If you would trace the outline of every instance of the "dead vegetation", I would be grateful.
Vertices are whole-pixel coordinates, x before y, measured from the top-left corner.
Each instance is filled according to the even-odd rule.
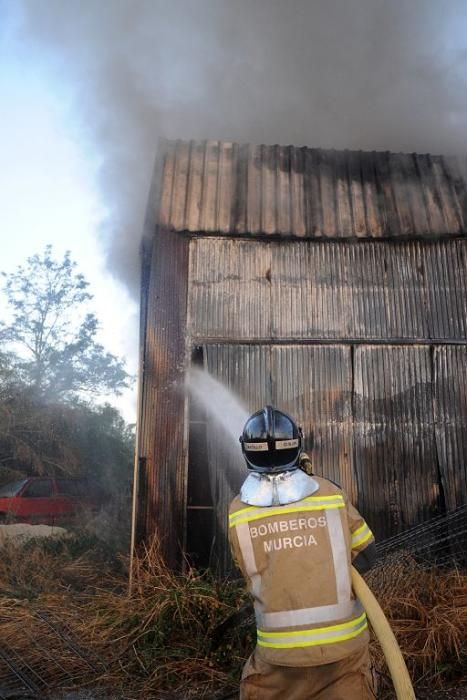
[[[0,610],[1,646],[17,666],[26,661],[26,671],[41,689],[84,687],[100,688],[112,698],[157,698],[226,697],[237,688],[241,667],[254,645],[254,624],[242,584],[238,581],[221,581],[209,574],[189,569],[182,575],[165,568],[155,544],[144,550],[136,562],[134,584],[131,596],[126,591],[127,574],[124,565],[95,541],[72,538],[57,542],[30,542],[20,547],[6,546],[0,555]],[[467,573],[456,570],[423,569],[411,557],[399,557],[370,573],[369,582],[383,606],[398,639],[417,687],[434,689],[460,684],[466,670],[465,640],[467,636]],[[382,697],[391,697],[384,664],[378,645],[372,642],[372,655],[381,674]],[[0,658],[0,685],[11,681],[12,671]],[[233,617],[240,610],[246,610],[246,615]]]
[[[29,668],[40,677],[40,688],[100,687],[107,690],[110,697],[178,698],[205,697],[213,698],[216,692],[236,687],[239,671],[253,644],[254,628],[230,630],[230,636],[214,648],[212,641],[216,629],[247,602],[241,582],[220,581],[207,572],[201,573],[191,569],[184,574],[177,574],[164,566],[155,544],[142,551],[135,565],[132,595],[127,594],[127,573],[121,562],[108,559],[98,563],[95,548],[87,549],[79,540],[29,542],[22,547],[10,545],[5,548],[5,556],[0,556],[0,610],[1,648],[7,649],[15,664],[25,659]],[[0,687],[11,674],[11,669],[3,665],[0,657]]]
[[[467,681],[467,651],[465,643],[467,636],[467,572],[454,568],[441,568],[420,566],[412,556],[401,553],[395,556],[371,572],[367,576],[368,583],[378,599],[394,631],[415,685],[420,688],[441,689],[451,684],[457,685]],[[388,686],[384,660],[379,646],[374,639],[371,646],[372,658],[381,675],[383,688]]]

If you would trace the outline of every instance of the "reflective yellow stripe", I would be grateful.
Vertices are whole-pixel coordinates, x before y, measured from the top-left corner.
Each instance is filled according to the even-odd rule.
[[[364,612],[357,618],[346,622],[313,629],[284,632],[268,632],[258,629],[257,634],[269,637],[283,637],[303,636],[306,634],[323,634],[325,633],[348,629],[350,627],[354,627],[359,625],[366,620],[366,613]]]
[[[372,532],[370,530],[368,533],[357,541],[356,542],[352,542],[352,549],[357,547],[361,545],[370,540],[373,536]]]
[[[335,643],[345,641],[354,638],[363,632],[368,627],[368,623],[366,622],[356,630],[349,633],[326,639],[315,640],[286,643],[278,643],[266,642],[259,639],[257,641],[258,646],[281,649],[290,648],[308,647]]]
[[[368,527],[366,523],[364,522],[361,526],[351,533],[353,538],[356,537],[357,537],[367,529],[368,529]]]
[[[314,502],[329,501],[338,499],[343,501],[343,497],[339,493],[334,495],[326,496],[310,496],[303,499],[299,503]],[[229,514],[229,520],[240,515],[240,514],[254,511],[258,510],[258,506],[249,506],[249,507],[238,510],[233,513]]]
[[[256,506],[252,506],[233,512],[235,513],[229,514],[229,519],[231,519],[236,516],[241,514],[242,513],[250,512],[258,509],[257,508]]]
[[[281,515],[289,513],[311,511],[335,509],[345,507],[344,501],[340,503],[305,506],[300,506],[292,508],[284,508],[282,507],[274,509],[268,508],[266,513],[264,508],[262,512],[257,512],[245,517],[231,520],[229,527],[233,527],[239,524],[259,519],[270,517],[276,515]]]
[[[371,539],[373,536],[373,534],[365,522],[362,526],[352,533],[352,549],[357,547]]]
[[[258,645],[271,648],[293,648],[314,646],[339,642],[356,637],[366,629],[368,625],[365,612],[356,619],[334,625],[318,628],[285,632],[264,632],[258,628]]]

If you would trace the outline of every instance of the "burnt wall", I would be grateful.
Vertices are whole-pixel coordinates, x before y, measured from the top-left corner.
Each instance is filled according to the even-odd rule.
[[[188,312],[188,341],[203,348],[206,369],[241,396],[251,411],[270,401],[297,417],[308,436],[314,435],[313,460],[315,471],[339,482],[365,514],[380,540],[464,502],[467,472],[467,340],[466,325],[467,241],[357,242],[296,242],[195,238],[190,241]],[[212,490],[215,551],[223,571],[229,566],[225,530],[227,507],[246,474],[241,456],[229,454],[217,443],[215,423],[207,424],[207,452]]]
[[[154,239],[151,254],[151,263],[148,284],[143,356],[141,370],[141,390],[138,449],[140,486],[137,519],[139,539],[149,539],[155,535],[169,564],[174,565],[180,562],[185,537],[186,499],[186,399],[184,390],[186,342],[186,309],[189,241],[182,236],[157,229]]]
[[[193,238],[190,245],[189,335],[194,339],[263,341],[274,340],[320,341],[324,340],[425,341],[465,341],[467,337],[467,242],[463,240],[430,242],[426,241],[398,242],[266,242],[213,238]]]

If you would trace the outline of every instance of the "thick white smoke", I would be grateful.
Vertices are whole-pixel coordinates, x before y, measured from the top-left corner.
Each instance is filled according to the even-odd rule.
[[[68,86],[81,139],[86,138],[101,158],[100,186],[110,214],[103,235],[110,267],[136,292],[138,285],[138,247],[158,138],[219,138],[229,140],[331,147],[453,153],[465,149],[467,130],[467,6],[463,0],[410,0],[238,0],[83,0],[73,3],[60,0],[23,0],[18,36],[33,46],[38,70],[47,70]]]

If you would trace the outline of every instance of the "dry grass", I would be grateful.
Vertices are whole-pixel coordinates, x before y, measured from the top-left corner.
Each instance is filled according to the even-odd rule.
[[[174,573],[165,566],[158,553],[157,546],[153,545],[143,551],[135,564],[132,596],[121,596],[113,591],[103,592],[94,599],[93,642],[104,656],[109,645],[116,651],[111,665],[114,669],[118,659],[119,674],[123,674],[125,683],[141,680],[143,697],[152,697],[157,689],[174,689],[183,697],[190,697],[190,693],[212,697],[213,689],[234,683],[236,674],[246,657],[249,642],[244,633],[212,650],[211,642],[214,630],[245,603],[245,593],[238,583],[217,580],[207,573],[201,574],[191,569],[184,575]]]
[[[450,682],[464,682],[467,677],[467,651],[465,642],[467,638],[467,572],[454,569],[425,568],[419,565],[410,556],[398,555],[397,557],[374,570],[367,577],[368,583],[378,599],[392,627],[404,656],[411,676],[417,687],[441,688]],[[372,656],[383,677],[386,673],[384,660],[379,645],[373,640],[371,647]]]
[[[87,685],[111,688],[110,697],[127,697],[129,686],[135,697],[156,698],[169,691],[175,698],[212,697],[217,690],[235,688],[240,669],[253,644],[253,628],[250,634],[241,626],[215,649],[212,644],[214,630],[247,602],[243,586],[238,582],[220,581],[208,574],[190,570],[185,574],[178,574],[165,567],[155,544],[144,550],[136,561],[132,594],[126,592],[127,573],[104,566],[105,574],[88,553],[80,553],[76,559],[71,558],[65,541],[57,553],[57,545],[41,547],[37,543],[27,548],[7,547],[7,556],[0,558],[0,609],[1,645],[23,659],[52,687],[69,687]],[[65,635],[81,653],[77,654],[64,643]],[[8,672],[0,663],[0,683]]]
[[[24,598],[33,599],[42,593],[68,590],[73,591],[87,590],[101,586],[111,572],[119,568],[112,552],[104,547],[95,537],[89,536],[75,537],[30,539],[21,544],[11,539],[3,541],[0,550],[0,595],[10,595],[16,598]],[[124,587],[126,582],[121,579],[120,588]]]
[[[112,698],[213,698],[237,687],[240,670],[254,643],[254,627],[247,615],[246,622],[228,624],[230,616],[246,606],[247,600],[241,582],[225,581],[191,570],[182,575],[169,570],[162,562],[156,544],[144,550],[136,562],[132,596],[126,594],[126,571],[111,558],[101,565],[102,554],[76,543],[37,545],[9,550],[0,554],[0,608],[1,646],[18,655],[52,687],[107,687]],[[411,558],[400,558],[371,573],[369,583],[382,603],[402,648],[412,675],[418,686],[440,687],[461,678],[465,664],[465,652],[462,647],[467,635],[467,574],[455,570],[443,571],[421,569]],[[372,642],[372,653],[381,671],[385,672],[379,647]],[[222,623],[224,627],[216,645],[213,640]],[[0,663],[0,684],[7,671]]]

